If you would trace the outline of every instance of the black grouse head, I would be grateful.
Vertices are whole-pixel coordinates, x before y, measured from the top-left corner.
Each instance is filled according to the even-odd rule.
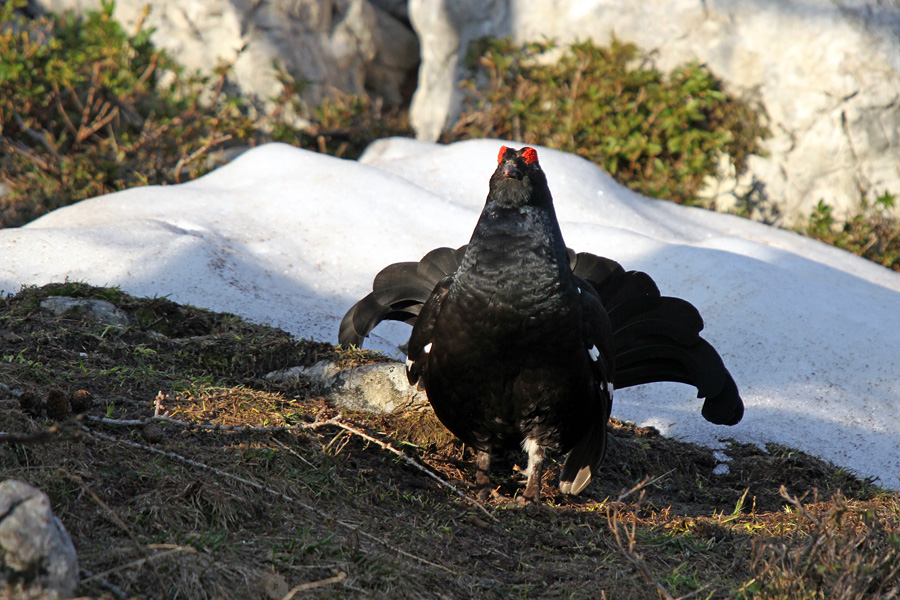
[[[538,161],[537,152],[529,146],[518,150],[502,146],[498,156],[498,165],[490,180],[490,191],[488,202],[503,208],[522,208],[526,206],[551,206],[552,202],[546,178]]]

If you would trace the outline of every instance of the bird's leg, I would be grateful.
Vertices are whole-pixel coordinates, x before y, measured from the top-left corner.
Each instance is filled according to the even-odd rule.
[[[491,452],[489,447],[486,449],[477,449],[475,462],[476,468],[476,484],[478,491],[478,497],[480,501],[486,501],[490,496],[492,491],[491,487],[490,474]]]
[[[532,439],[526,439],[523,443],[523,448],[528,454],[528,465],[526,470],[527,480],[525,490],[522,498],[522,502],[527,504],[533,502],[537,504],[540,500],[540,493],[542,482],[542,471],[545,453],[544,448]]]

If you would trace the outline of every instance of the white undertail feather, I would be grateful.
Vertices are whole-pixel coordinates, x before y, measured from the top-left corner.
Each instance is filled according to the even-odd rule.
[[[600,353],[596,345],[593,345],[588,351],[588,353],[592,361],[596,362],[598,360]]]
[[[574,495],[578,494],[587,486],[591,479],[591,470],[589,466],[584,466],[577,472],[576,476],[572,482],[560,482],[559,488],[562,493]]]
[[[432,343],[430,341],[429,343],[425,345],[423,349],[424,353],[429,353],[432,347]]]
[[[526,477],[530,477],[535,456],[539,454],[541,450],[537,441],[531,438],[527,438],[522,441],[521,446],[523,450],[528,454],[528,465],[526,469],[521,474]]]

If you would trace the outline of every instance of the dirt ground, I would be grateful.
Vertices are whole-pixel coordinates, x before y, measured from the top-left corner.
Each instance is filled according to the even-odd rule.
[[[3,479],[16,478],[44,490],[73,540],[82,570],[80,595],[97,598],[650,598],[688,596],[701,598],[888,597],[900,596],[900,504],[896,495],[798,450],[772,445],[765,449],[730,443],[730,473],[715,476],[712,450],[664,438],[652,429],[612,421],[612,440],[601,477],[574,499],[556,492],[557,463],[545,475],[542,505],[523,508],[510,501],[522,490],[512,466],[524,456],[500,457],[495,463],[497,494],[486,506],[472,500],[473,456],[426,411],[386,415],[343,412],[312,392],[306,380],[276,385],[265,378],[266,373],[327,358],[351,365],[385,358],[292,338],[282,331],[159,299],[137,299],[116,290],[69,283],[25,290],[0,302],[0,471]],[[83,306],[55,316],[44,301],[53,296],[101,299],[117,307],[125,322],[100,321]]]

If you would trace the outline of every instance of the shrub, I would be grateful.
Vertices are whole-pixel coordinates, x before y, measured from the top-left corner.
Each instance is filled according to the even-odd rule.
[[[340,95],[311,110],[298,99],[303,86],[282,72],[285,93],[276,100],[275,116],[250,117],[258,113],[253,101],[226,93],[227,66],[221,66],[211,75],[188,74],[163,51],[153,47],[149,30],[140,28],[131,36],[112,18],[114,3],[104,2],[100,11],[88,12],[82,20],[70,14],[29,20],[15,13],[27,0],[8,0],[0,8],[0,175],[9,192],[0,198],[0,227],[20,225],[54,209],[86,198],[138,185],[175,183],[197,177],[212,168],[209,153],[228,145],[250,145],[277,140],[336,155],[357,156],[369,141],[387,133],[406,134],[410,130],[401,116],[383,114],[380,105],[366,98]],[[290,117],[297,113],[311,124],[301,131]]]
[[[463,84],[469,93],[466,108],[447,137],[448,141],[465,137],[499,137],[548,146],[578,154],[602,166],[621,183],[643,194],[694,205],[707,177],[716,176],[720,157],[726,156],[738,174],[744,172],[748,155],[763,153],[759,142],[770,134],[762,122],[762,109],[724,94],[720,83],[705,67],[694,63],[677,68],[667,77],[653,67],[634,45],[613,40],[608,47],[598,47],[591,42],[577,43],[562,49],[558,60],[546,61],[559,50],[550,43],[532,43],[520,48],[508,40],[482,40],[471,47],[469,64],[474,76]]]
[[[801,599],[838,598],[848,600],[897,597],[900,572],[900,529],[896,516],[879,503],[869,504],[850,501],[838,494],[819,511],[803,504],[798,498],[790,496],[782,485],[781,493],[791,505],[790,512],[796,515],[791,527],[782,529],[781,538],[767,541],[760,537],[752,541],[751,567],[756,576],[743,587],[743,596],[748,598]]]
[[[897,197],[894,193],[885,192],[873,200],[862,197],[856,213],[840,223],[835,219],[833,207],[820,200],[810,217],[804,232],[809,236],[839,247],[896,271],[900,271],[900,220],[888,212],[894,207]]]

